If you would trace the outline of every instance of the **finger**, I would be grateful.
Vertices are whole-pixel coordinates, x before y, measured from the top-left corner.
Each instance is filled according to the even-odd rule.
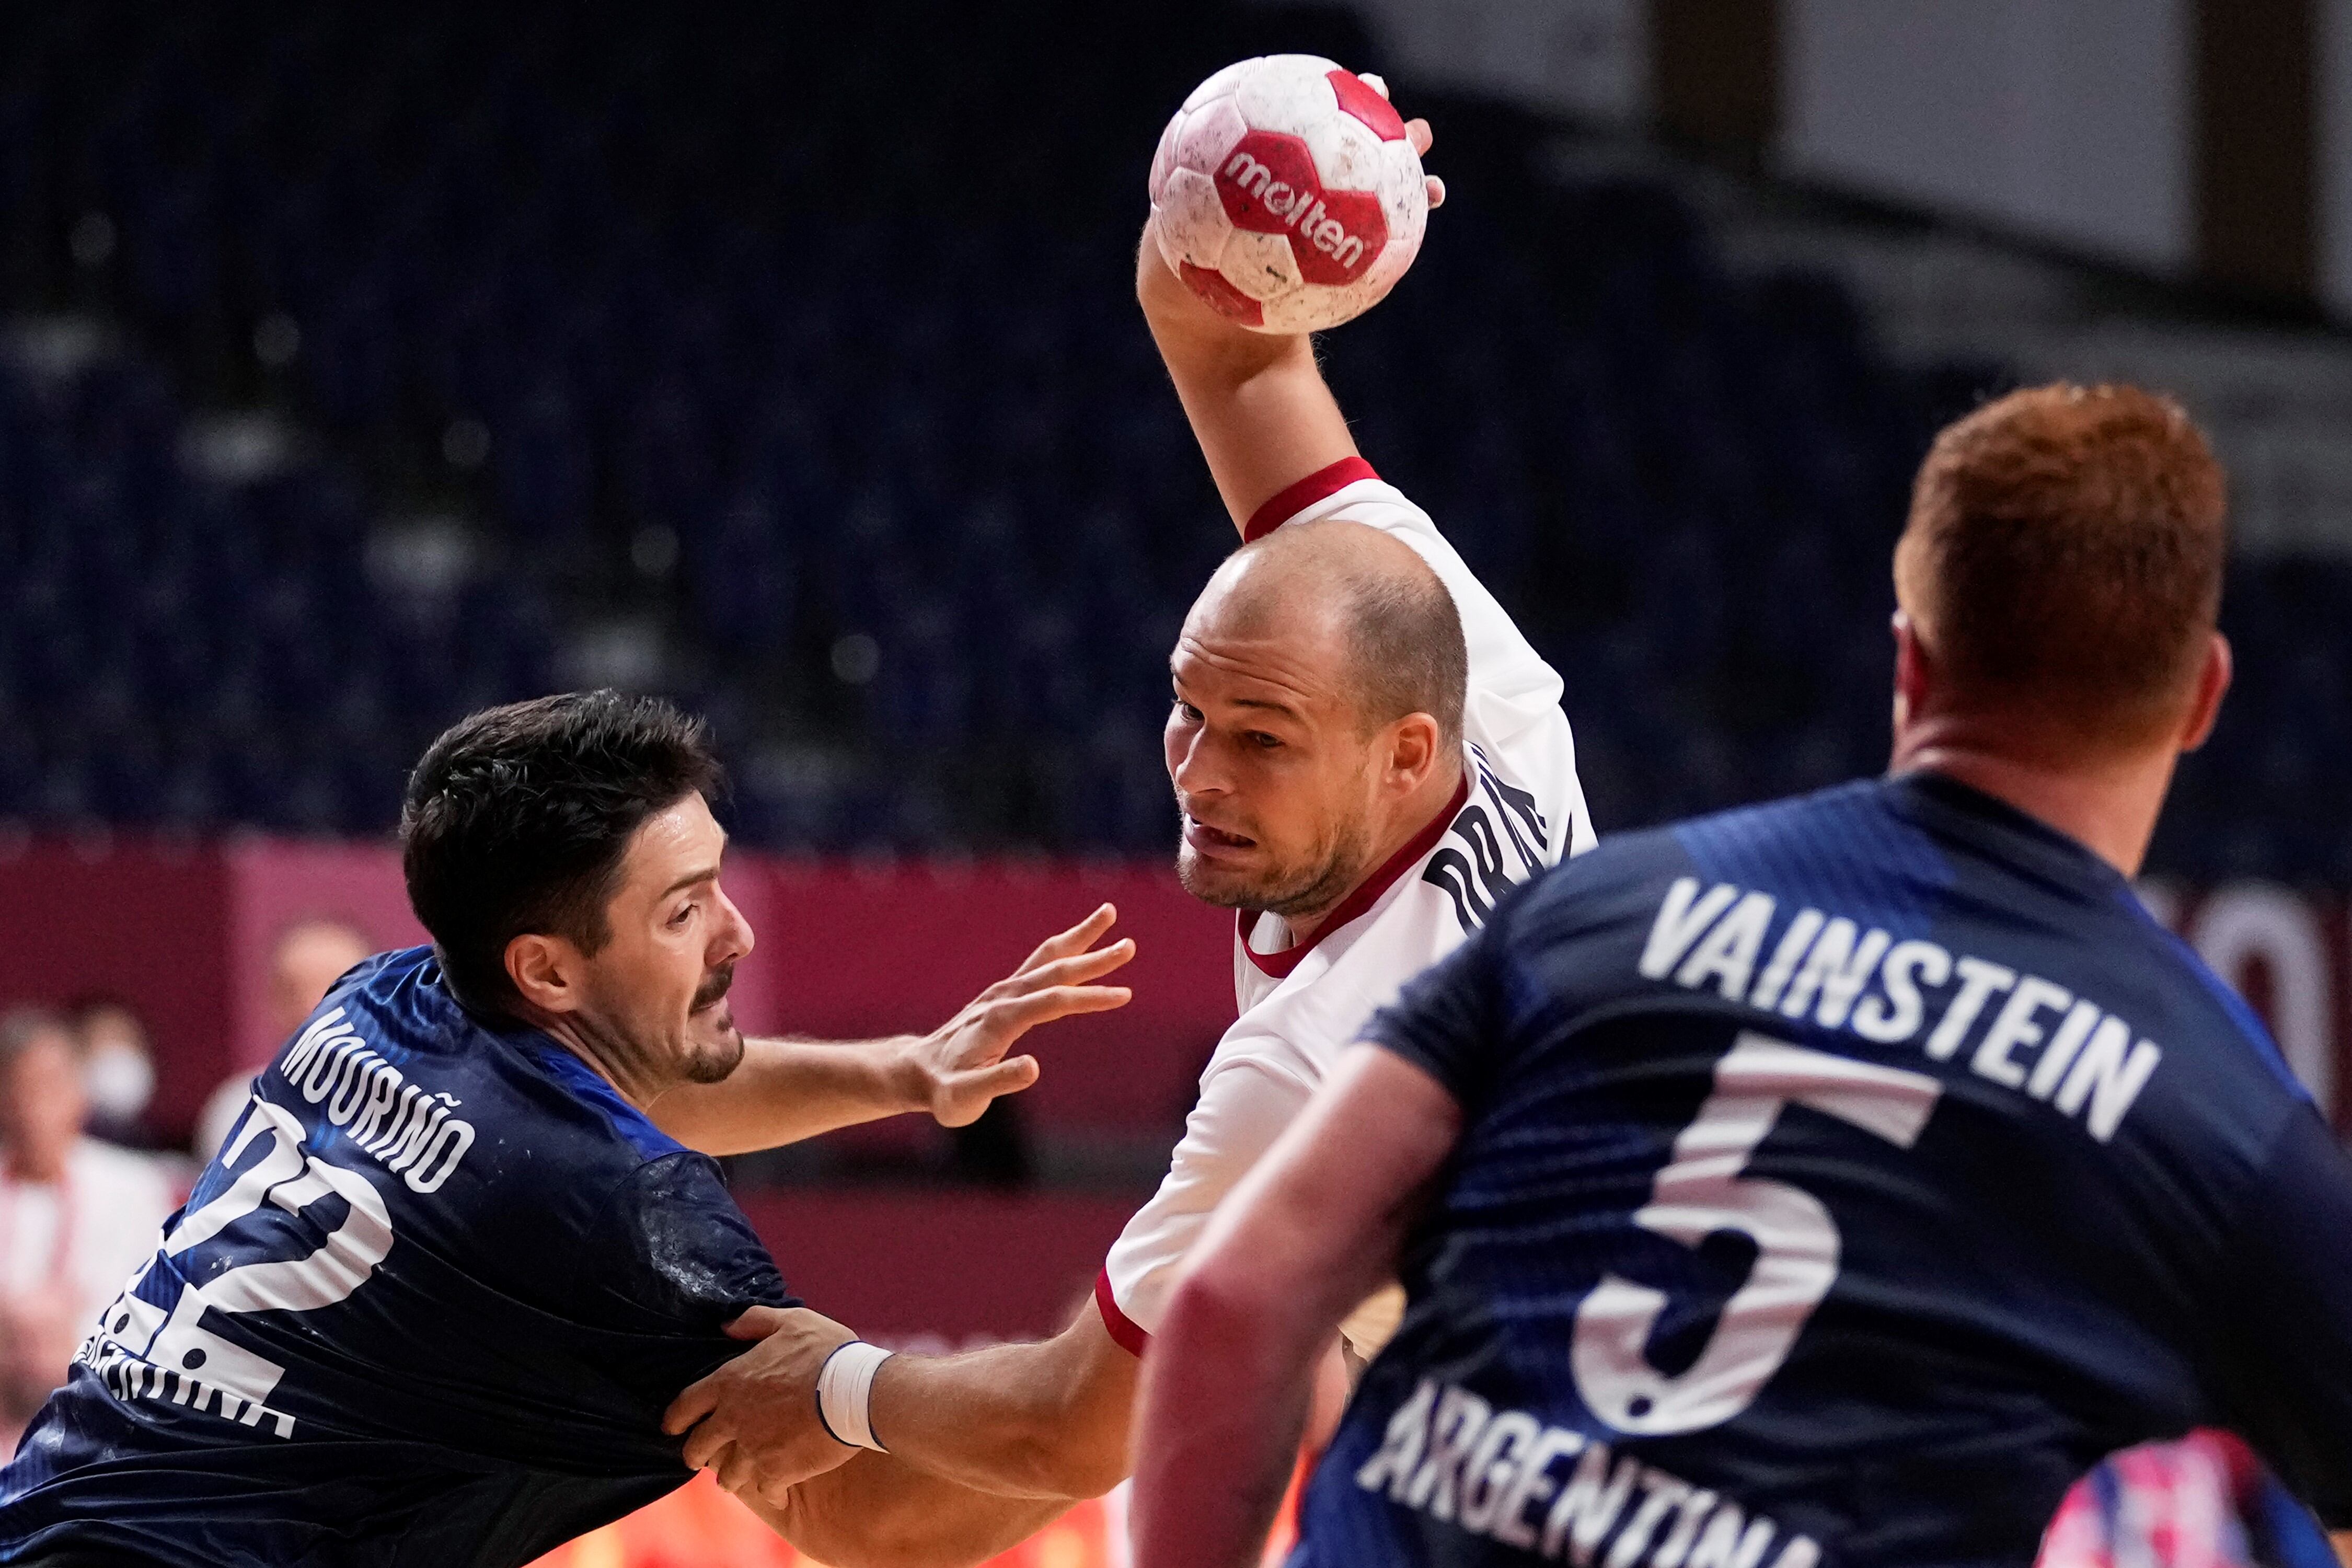
[[[1442,206],[1446,197],[1446,189],[1443,180],[1434,176],[1426,176],[1429,207],[1433,209]]]
[[[1075,926],[1045,940],[1020,966],[1022,972],[1038,963],[1051,961],[1087,948],[1108,931],[1116,919],[1116,908],[1106,901]]]
[[[666,1411],[662,1424],[664,1432],[673,1436],[684,1433],[716,1409],[720,1399],[714,1374],[690,1385],[677,1395]]]
[[[1371,88],[1384,99],[1391,97],[1391,90],[1383,77],[1377,73],[1358,73],[1360,79]]]
[[[945,1109],[935,1117],[944,1127],[968,1126],[997,1098],[1026,1089],[1038,1080],[1041,1069],[1035,1058],[1024,1055],[983,1069],[955,1075],[941,1089]]]
[[[1116,907],[1106,901],[1076,925],[1043,942],[1015,971],[1017,975],[1040,963],[1058,959],[1088,948],[1108,930],[1117,918]]]
[[[1426,156],[1433,144],[1433,130],[1426,119],[1416,119],[1407,122],[1405,129],[1407,139],[1417,155]]]
[[[1008,1093],[1018,1092],[1034,1085],[1041,1075],[1041,1067],[1035,1058],[1024,1055],[967,1075],[959,1075],[959,1079],[951,1081],[950,1093],[968,1092],[982,1095],[991,1100]]]
[[[1087,984],[1122,966],[1133,958],[1137,950],[1133,939],[1124,939],[1108,947],[1083,952],[1036,965],[999,986],[992,1000],[1016,996],[1055,986]]]
[[[717,1478],[723,1489],[740,1495],[747,1489],[755,1489],[760,1479],[758,1466],[752,1458],[737,1446],[730,1444],[714,1467]]]
[[[715,1423],[707,1422],[690,1434],[683,1452],[684,1462],[691,1468],[709,1468],[718,1459],[733,1451],[735,1446],[731,1435],[720,1431]]]
[[[1061,986],[992,1004],[988,1017],[991,1032],[1007,1044],[1041,1024],[1073,1016],[1108,1011],[1127,1005],[1133,993],[1124,986]]]
[[[783,1310],[762,1306],[755,1306],[748,1310],[736,1319],[725,1325],[724,1330],[728,1336],[738,1341],[753,1342],[763,1340],[787,1325],[790,1320]]]

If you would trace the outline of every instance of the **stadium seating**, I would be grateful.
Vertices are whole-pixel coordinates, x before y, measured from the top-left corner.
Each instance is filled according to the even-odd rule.
[[[737,828],[754,843],[814,850],[1159,852],[1172,837],[1156,746],[1166,649],[1190,597],[1231,539],[1128,295],[1143,163],[1166,110],[1213,64],[1278,40],[1366,55],[1329,17],[1195,6],[1175,26],[1055,0],[945,10],[889,0],[788,22],[748,5],[697,14],[531,1],[369,9],[61,5],[19,16],[0,70],[0,303],[25,325],[0,373],[0,816],[53,830],[88,825],[380,833],[393,821],[401,770],[426,736],[467,708],[597,675],[600,636],[651,628],[640,677],[709,710],[738,769]],[[1730,275],[1671,185],[1634,178],[1564,185],[1532,174],[1539,129],[1489,107],[1448,105],[1439,161],[1457,195],[1394,300],[1328,342],[1331,372],[1373,460],[1433,510],[1565,674],[1594,807],[1604,830],[1825,783],[1884,762],[1888,549],[1927,436],[2000,373],[1891,365],[1842,288],[1819,274]],[[2352,879],[2329,784],[2352,751],[2352,571],[2306,561],[2241,573],[2231,606],[2243,679],[2214,746],[2187,769],[2158,861],[2183,875]],[[229,473],[190,458],[221,408],[269,410],[295,441],[286,460]],[[415,518],[456,518],[451,571],[404,566]]]

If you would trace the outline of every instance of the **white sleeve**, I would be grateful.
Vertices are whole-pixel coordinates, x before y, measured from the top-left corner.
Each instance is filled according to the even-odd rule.
[[[1304,1108],[1313,1090],[1307,1080],[1261,1057],[1235,1056],[1211,1066],[1167,1173],[1153,1197],[1132,1217],[1110,1249],[1096,1295],[1112,1338],[1139,1355],[1148,1336],[1158,1331],[1185,1258],[1217,1205]]]
[[[1553,859],[1591,847],[1594,837],[1576,773],[1572,732],[1560,705],[1564,683],[1426,514],[1359,458],[1330,466],[1273,498],[1244,527],[1244,536],[1252,541],[1291,522],[1341,518],[1395,534],[1420,552],[1453,596],[1464,629],[1468,657],[1466,734],[1520,784],[1536,794],[1551,830]]]

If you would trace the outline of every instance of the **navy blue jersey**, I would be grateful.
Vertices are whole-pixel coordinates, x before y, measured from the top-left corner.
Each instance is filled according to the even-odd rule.
[[[2208,1425],[2241,1431],[2333,1526],[2352,1525],[2352,1168],[2253,1016],[2088,850],[1989,797],[1932,774],[1865,784],[1614,841],[1543,878],[1369,1027],[1370,1038],[1432,1073],[1464,1107],[1464,1136],[1402,1259],[1410,1305],[1400,1333],[1370,1369],[1308,1492],[1297,1565],[1570,1561],[1610,1568],[1811,1568],[1811,1564],[2026,1564],[2067,1486],[2111,1449]]]
[[[689,1476],[659,1416],[677,1391],[743,1348],[720,1329],[751,1304],[796,1305],[712,1163],[664,1135],[574,1055],[539,1033],[488,1030],[456,1005],[429,948],[383,954],[351,972],[257,1081],[253,1101],[142,1271],[107,1311],[0,1479],[0,1562],[50,1550],[166,1564],[518,1564],[681,1485]]]

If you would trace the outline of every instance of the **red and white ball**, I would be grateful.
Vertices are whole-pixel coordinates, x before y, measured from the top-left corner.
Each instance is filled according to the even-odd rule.
[[[1199,297],[1230,319],[1254,330],[1286,333],[1328,330],[1360,314],[1384,297],[1415,259],[1425,228],[1429,204],[1423,169],[1400,117],[1381,90],[1327,58],[1286,54],[1255,58],[1222,69],[1194,90],[1163,132],[1149,179],[1157,237],[1163,257]]]

